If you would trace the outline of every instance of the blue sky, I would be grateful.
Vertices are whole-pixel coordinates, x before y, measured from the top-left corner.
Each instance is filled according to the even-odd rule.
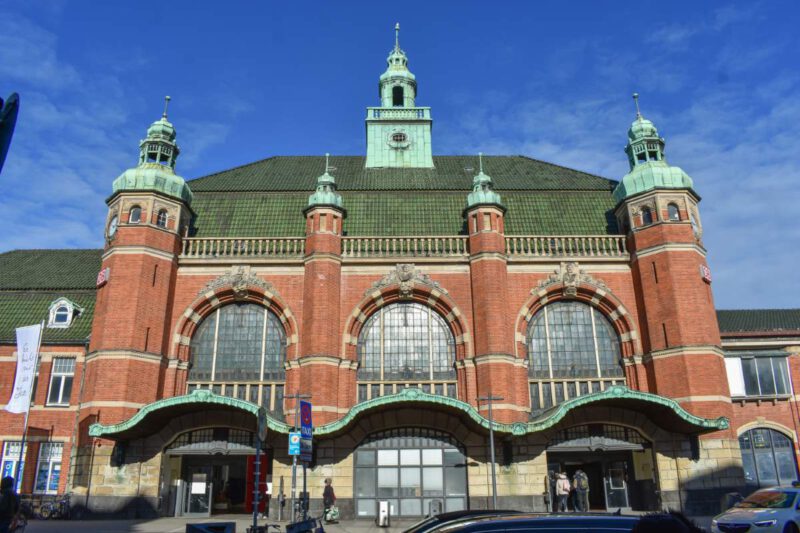
[[[101,247],[106,198],[114,178],[137,161],[138,144],[149,124],[160,116],[164,94],[171,95],[170,119],[175,123],[182,152],[178,172],[189,179],[277,154],[364,154],[364,106],[377,105],[377,80],[393,42],[393,23],[402,23],[401,42],[419,82],[418,104],[434,108],[434,154],[522,154],[618,179],[626,173],[625,134],[634,114],[630,93],[640,92],[642,110],[666,139],[668,161],[687,170],[702,198],[701,212],[718,308],[799,307],[800,279],[795,269],[800,257],[800,66],[797,25],[800,7],[797,1],[715,2],[345,2],[117,2],[40,0],[11,2],[0,0],[0,95],[20,92],[22,105],[17,129],[0,182],[4,230],[0,235],[0,251],[18,248]]]

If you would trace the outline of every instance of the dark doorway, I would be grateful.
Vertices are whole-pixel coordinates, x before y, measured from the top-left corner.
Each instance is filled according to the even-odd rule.
[[[404,92],[403,87],[399,86],[392,87],[392,98],[393,106],[398,107],[402,107],[404,104]]]

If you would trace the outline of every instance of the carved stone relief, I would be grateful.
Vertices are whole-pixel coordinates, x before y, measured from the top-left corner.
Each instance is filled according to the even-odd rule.
[[[561,262],[560,266],[549,277],[544,280],[540,281],[536,288],[530,292],[535,295],[540,289],[549,287],[553,285],[559,284],[563,285],[563,295],[566,297],[575,297],[577,294],[577,289],[580,284],[587,284],[607,290],[607,286],[602,280],[596,279],[580,268],[578,262]]]
[[[247,298],[248,294],[247,286],[253,286],[258,287],[265,291],[273,292],[273,286],[268,282],[251,273],[247,267],[243,266],[233,266],[231,271],[209,282],[197,294],[202,295],[209,291],[230,287],[233,291],[235,300],[241,300]]]
[[[399,285],[399,294],[401,300],[407,300],[412,298],[414,286],[417,284],[425,285],[444,293],[448,293],[438,283],[434,281],[426,274],[421,272],[411,263],[402,263],[396,265],[395,269],[378,281],[374,283],[370,289],[365,292],[365,296],[376,290],[379,290],[392,285]]]

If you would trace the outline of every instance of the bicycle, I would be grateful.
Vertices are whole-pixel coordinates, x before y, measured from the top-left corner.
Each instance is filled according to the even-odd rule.
[[[39,510],[38,517],[44,520],[53,519],[81,519],[83,515],[83,510],[74,508],[70,504],[70,495],[66,495],[55,501],[46,502],[41,505]]]

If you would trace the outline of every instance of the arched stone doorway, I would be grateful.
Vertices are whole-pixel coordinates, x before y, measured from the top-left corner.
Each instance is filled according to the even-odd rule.
[[[546,451],[547,455],[548,472],[566,473],[571,482],[577,470],[581,470],[587,474],[590,488],[589,497],[590,510],[651,510],[657,508],[655,473],[652,443],[638,431],[629,427],[606,423],[590,423],[564,428],[553,435],[548,443]],[[570,508],[574,508],[574,502],[569,502]]]
[[[427,515],[434,506],[446,512],[466,509],[468,504],[467,475],[467,461],[464,449],[453,437],[443,431],[421,428],[399,428],[370,434],[356,449],[354,456],[354,493],[356,518],[370,518],[376,516],[378,501],[385,500],[389,502],[391,515],[399,517],[417,517]]]

